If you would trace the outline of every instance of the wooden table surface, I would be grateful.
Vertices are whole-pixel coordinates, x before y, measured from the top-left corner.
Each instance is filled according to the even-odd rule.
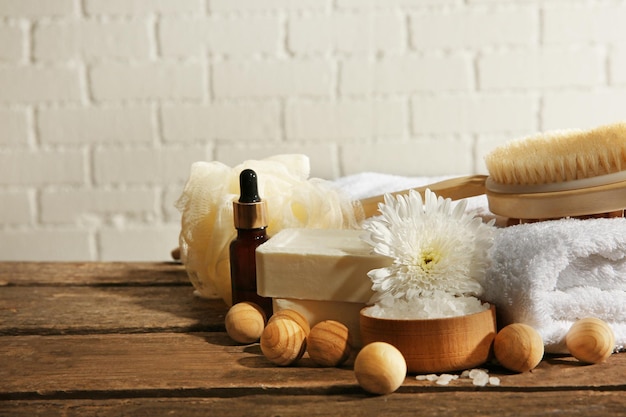
[[[369,396],[358,386],[350,363],[341,368],[319,368],[306,357],[296,366],[283,368],[270,364],[262,355],[258,344],[237,345],[225,334],[223,321],[227,308],[221,300],[207,300],[195,296],[182,266],[175,263],[30,263],[0,262],[0,416],[88,416],[146,415],[227,416],[368,416],[391,415],[433,416],[447,415],[494,416],[550,415],[575,416],[605,416],[626,415],[626,353],[614,354],[605,364],[582,365],[567,355],[547,357],[533,372],[514,374],[493,365],[487,367],[491,376],[500,377],[501,386],[474,387],[467,378],[442,386],[408,375],[399,390],[388,396]]]

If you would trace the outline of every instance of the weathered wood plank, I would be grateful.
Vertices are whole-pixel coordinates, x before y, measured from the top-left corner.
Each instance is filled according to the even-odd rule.
[[[306,357],[295,367],[276,367],[263,357],[257,344],[244,346],[234,344],[224,332],[188,334],[162,333],[155,334],[60,336],[7,336],[0,338],[3,353],[0,357],[0,394],[4,399],[42,396],[80,398],[83,393],[96,398],[103,395],[149,396],[160,391],[172,391],[166,397],[182,390],[198,390],[204,396],[231,396],[243,393],[259,395],[276,391],[294,395],[320,395],[359,391],[350,364],[339,369],[317,367]],[[478,388],[472,386],[471,381],[459,379],[444,387],[408,376],[400,391],[406,393],[451,391],[500,391],[515,390],[526,391],[587,389],[626,391],[626,354],[615,354],[604,364],[583,366],[569,357],[546,359],[532,372],[521,374],[510,374],[497,367],[491,368],[491,374],[501,377],[501,386]]]
[[[392,395],[381,397],[367,396],[358,386],[349,362],[344,368],[317,368],[306,356],[296,367],[282,368],[272,365],[262,356],[258,345],[241,346],[233,343],[223,331],[223,321],[227,308],[221,300],[205,300],[195,296],[182,266],[174,263],[36,263],[0,262],[0,415],[161,415],[169,412],[192,416],[302,415],[304,409],[307,415],[460,415],[509,416],[559,414],[571,416],[623,415],[626,408],[626,353],[614,355],[604,364],[584,366],[568,356],[546,358],[534,372],[513,375],[496,366],[489,366],[490,373],[501,378],[501,386],[474,388],[469,380],[457,380],[444,387],[408,376],[400,389]]]
[[[201,331],[222,330],[224,317],[228,306],[221,300],[209,300],[196,296],[190,286],[96,286],[90,287],[76,286],[34,286],[30,287],[19,286],[0,288],[0,335],[36,334],[47,335],[53,334],[122,333],[165,331]]]
[[[33,285],[190,285],[187,275],[182,264],[173,262],[60,262],[0,262],[0,286]]]
[[[179,415],[190,417],[220,416],[239,417],[260,416],[338,416],[377,417],[383,415],[432,417],[445,416],[464,416],[507,417],[561,415],[571,417],[624,416],[626,408],[626,395],[622,392],[574,390],[537,392],[532,394],[500,391],[397,393],[380,397],[374,397],[359,393],[348,395],[312,396],[297,396],[274,394],[242,396],[234,398],[156,398],[93,400],[0,401],[0,415],[9,415],[13,417],[48,416],[84,417],[89,416],[111,417],[123,415],[127,416],[140,415],[144,416]]]

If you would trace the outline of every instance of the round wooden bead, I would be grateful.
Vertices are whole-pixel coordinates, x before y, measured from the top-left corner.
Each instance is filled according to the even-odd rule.
[[[494,353],[496,358],[502,366],[512,371],[519,372],[525,372],[535,368],[542,360],[544,353],[544,344],[542,339],[538,332],[532,327],[528,325],[520,323],[515,323],[507,326],[500,330],[496,336],[494,342]]]
[[[263,353],[266,358],[273,363],[280,366],[287,366],[293,364],[301,358],[306,350],[306,334],[300,325],[290,318],[276,318],[267,324],[260,338],[260,346]]]
[[[281,318],[288,318],[293,320],[300,325],[305,332],[306,335],[308,335],[310,331],[310,326],[308,321],[302,314],[295,310],[291,309],[284,309],[273,313],[273,314],[269,321]]]
[[[391,393],[397,390],[403,384],[407,371],[407,367],[405,359],[401,352],[392,345],[385,342],[372,342],[361,349],[355,360],[354,369],[356,378],[360,386],[369,393],[382,395]]]
[[[311,330],[307,339],[307,351],[312,361],[321,366],[330,367],[338,366],[344,363],[349,357],[352,349],[351,346],[349,330],[344,324],[333,320],[327,320],[317,323]]]
[[[225,325],[227,333],[234,341],[246,344],[252,343],[258,341],[264,329],[266,318],[262,308],[256,304],[251,302],[242,302],[234,305],[230,308],[225,318]]]
[[[567,347],[572,356],[582,362],[593,364],[605,361],[613,352],[615,345],[615,336],[610,326],[605,322],[597,318],[585,318],[575,322],[566,335],[565,339]]]

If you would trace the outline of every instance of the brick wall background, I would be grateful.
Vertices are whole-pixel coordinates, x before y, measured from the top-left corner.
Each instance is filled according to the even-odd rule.
[[[482,154],[505,140],[543,130],[592,126],[626,118],[626,1],[530,0],[0,0],[0,260],[168,260],[170,251],[177,243],[179,213],[173,208],[193,161],[217,159],[232,166],[246,159],[287,152],[305,153],[311,157],[312,175],[330,179],[368,170],[405,175],[434,175],[484,172]]]

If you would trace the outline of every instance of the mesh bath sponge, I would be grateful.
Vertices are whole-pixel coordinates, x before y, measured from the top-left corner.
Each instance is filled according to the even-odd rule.
[[[269,223],[267,232],[270,236],[285,228],[357,228],[363,216],[360,206],[333,186],[331,182],[316,178],[309,178],[310,167],[308,157],[301,155],[278,155],[262,160],[250,160],[231,168],[220,162],[196,162],[191,166],[190,175],[182,193],[176,204],[182,215],[179,241],[182,259],[191,282],[200,295],[207,297],[221,297],[227,304],[231,304],[229,245],[236,233],[233,223],[233,211],[232,202],[239,197],[239,173],[245,169],[253,169],[257,174],[260,197],[267,202]]]

